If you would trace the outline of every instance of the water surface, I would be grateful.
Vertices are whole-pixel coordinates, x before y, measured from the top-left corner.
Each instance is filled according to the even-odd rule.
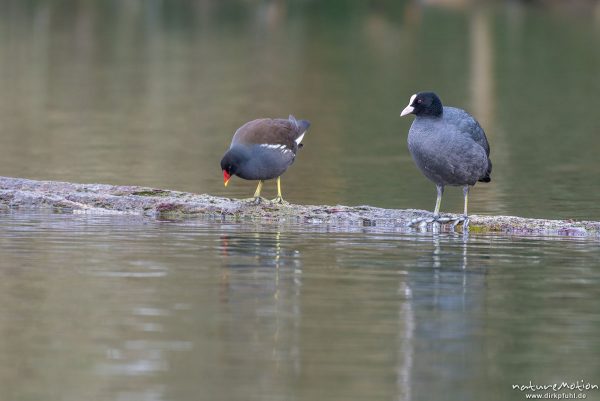
[[[593,381],[599,377],[600,321],[597,301],[600,294],[599,247],[596,241],[578,238],[558,239],[477,235],[381,233],[372,227],[344,233],[325,226],[263,225],[206,221],[157,221],[134,217],[20,213],[0,213],[0,334],[0,386],[6,399],[115,400],[323,400],[522,399],[510,386],[530,382]],[[588,399],[599,399],[598,392],[589,394]]]

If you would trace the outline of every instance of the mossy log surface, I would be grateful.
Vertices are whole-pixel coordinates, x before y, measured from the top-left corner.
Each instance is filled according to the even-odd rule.
[[[18,178],[0,177],[0,208],[7,209],[44,208],[69,213],[142,215],[154,218],[182,218],[204,216],[230,221],[284,222],[311,225],[328,225],[342,231],[347,227],[374,226],[384,231],[408,230],[407,223],[416,218],[431,216],[429,211],[409,209],[386,209],[368,206],[345,206],[281,204],[265,201],[257,205],[247,200],[234,199],[136,186],[118,186],[99,184],[80,184],[50,181],[38,181]],[[534,219],[509,216],[494,216],[472,215],[470,219],[470,232],[498,232],[502,233],[571,236],[600,236],[600,222],[586,221]],[[450,229],[449,224],[441,230]]]

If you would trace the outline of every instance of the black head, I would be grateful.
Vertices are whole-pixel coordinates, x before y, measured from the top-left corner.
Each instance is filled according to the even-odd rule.
[[[241,164],[245,162],[246,158],[244,154],[235,147],[228,150],[223,157],[220,163],[224,178],[224,185],[227,186],[229,179],[239,171]]]
[[[408,114],[414,114],[418,116],[441,116],[443,112],[442,102],[436,94],[432,92],[421,92],[412,96],[407,107],[402,111],[401,116],[404,116]]]

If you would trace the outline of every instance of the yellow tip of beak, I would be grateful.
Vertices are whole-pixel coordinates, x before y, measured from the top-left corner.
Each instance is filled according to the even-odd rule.
[[[227,181],[224,181],[224,186],[227,187],[229,180],[225,180]]]

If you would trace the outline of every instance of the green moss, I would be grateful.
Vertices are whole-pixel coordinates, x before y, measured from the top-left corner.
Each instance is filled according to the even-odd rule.
[[[496,231],[500,231],[495,227],[489,227],[477,225],[469,225],[469,232],[472,233],[484,233]]]

